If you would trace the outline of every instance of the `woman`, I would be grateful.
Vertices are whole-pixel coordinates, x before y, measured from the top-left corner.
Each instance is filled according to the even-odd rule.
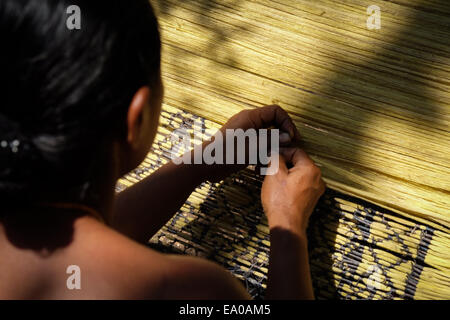
[[[147,0],[82,0],[78,1],[26,0],[1,0],[0,5],[0,30],[3,46],[1,59],[0,156],[0,197],[3,205],[0,220],[0,299],[175,299],[179,298],[246,299],[250,296],[232,275],[214,263],[193,257],[163,255],[144,246],[145,242],[170,219],[198,184],[206,180],[220,180],[243,166],[167,164],[146,179],[116,196],[114,190],[116,180],[143,161],[156,134],[163,95],[160,67],[160,38],[156,18]],[[309,216],[325,187],[318,169],[302,150],[294,148],[285,148],[279,157],[280,167],[276,175],[266,177],[262,190],[262,201],[271,232],[271,249],[267,298],[313,298],[307,251],[306,228]],[[290,140],[299,140],[299,135],[289,116],[279,106],[269,106],[235,114],[221,130],[276,127],[288,133]],[[81,10],[81,30],[67,28],[67,8],[75,3]],[[78,270],[80,284],[69,286],[67,270]]]

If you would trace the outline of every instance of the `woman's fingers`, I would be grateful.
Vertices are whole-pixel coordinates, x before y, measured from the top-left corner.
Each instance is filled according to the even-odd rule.
[[[271,126],[275,126],[276,128],[289,134],[291,139],[298,138],[300,137],[298,131],[295,126],[292,120],[286,111],[277,105],[270,105],[250,110],[249,115],[252,122],[259,128],[267,128]]]
[[[280,152],[286,160],[287,162],[292,164],[295,167],[307,165],[314,165],[314,163],[311,159],[306,153],[306,152],[299,148],[280,148]]]

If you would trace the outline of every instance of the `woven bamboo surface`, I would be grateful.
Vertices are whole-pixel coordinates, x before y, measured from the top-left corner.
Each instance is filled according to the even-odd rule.
[[[315,292],[318,298],[450,299],[450,0],[402,0],[390,1],[368,0],[151,0],[159,19],[163,41],[162,70],[165,87],[165,102],[158,139],[147,159],[139,168],[118,183],[118,191],[146,176],[169,158],[174,146],[170,142],[170,133],[181,126],[192,130],[196,120],[200,121],[205,137],[239,110],[277,103],[290,113],[301,133],[305,149],[321,168],[329,189],[317,207],[309,227],[310,253]],[[261,209],[259,196],[261,180],[249,169],[218,184],[205,183],[196,190],[175,217],[151,240],[151,244],[163,250],[207,257],[222,264],[243,281],[254,297],[263,297],[266,281],[269,243],[267,224]],[[381,10],[381,30],[368,30],[366,8],[377,4]]]
[[[446,0],[399,0],[395,1],[329,0],[195,0],[189,1],[151,0],[159,18],[163,40],[163,75],[166,88],[165,102],[221,124],[241,109],[276,103],[289,111],[303,136],[305,148],[322,168],[327,184],[334,189],[367,200],[404,215],[411,216],[446,233],[450,224],[450,2]],[[381,30],[368,30],[366,8],[377,4],[381,10]]]
[[[332,190],[328,190],[313,213],[308,232],[310,260],[315,292],[318,298],[367,299],[437,299],[450,298],[450,268],[449,235],[429,225]],[[163,251],[204,257],[218,262],[242,280],[254,298],[263,298],[266,286],[269,251],[269,230],[260,203],[260,190],[262,179],[248,168],[218,184],[205,183],[198,187],[179,211],[150,241],[152,247]],[[172,141],[172,135],[175,130],[184,128],[199,142],[210,137],[220,125],[185,111],[165,105],[163,111],[156,141],[145,161],[135,170],[120,180],[117,186],[118,192],[146,177],[176,154],[180,154],[180,142]]]

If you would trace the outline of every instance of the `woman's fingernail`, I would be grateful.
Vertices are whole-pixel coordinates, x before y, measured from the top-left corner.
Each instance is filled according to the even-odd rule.
[[[281,133],[279,139],[280,143],[285,144],[283,143],[287,143],[291,141],[291,138],[289,134],[287,133]]]

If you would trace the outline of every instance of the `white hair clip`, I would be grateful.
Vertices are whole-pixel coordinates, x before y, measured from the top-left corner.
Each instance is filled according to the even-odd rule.
[[[19,151],[20,141],[16,139],[9,143],[7,142],[9,141],[3,140],[0,143],[0,147],[3,148],[7,148],[9,146],[11,150],[13,153],[17,153]]]

